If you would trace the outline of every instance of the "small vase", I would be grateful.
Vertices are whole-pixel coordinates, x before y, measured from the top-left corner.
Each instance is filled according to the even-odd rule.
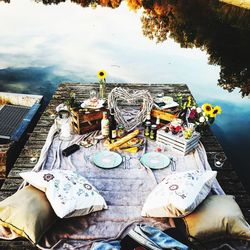
[[[105,99],[106,97],[106,87],[104,82],[101,82],[99,85],[99,94],[101,99]]]

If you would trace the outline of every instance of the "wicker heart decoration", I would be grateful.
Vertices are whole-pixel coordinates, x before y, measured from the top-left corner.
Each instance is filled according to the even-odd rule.
[[[115,114],[115,118],[118,123],[123,125],[127,131],[131,131],[142,123],[146,118],[147,112],[150,112],[153,106],[153,99],[148,90],[139,90],[129,91],[126,89],[119,87],[115,87],[110,93],[108,97],[108,103],[109,109],[114,108]],[[138,107],[140,108],[131,108],[131,106]]]

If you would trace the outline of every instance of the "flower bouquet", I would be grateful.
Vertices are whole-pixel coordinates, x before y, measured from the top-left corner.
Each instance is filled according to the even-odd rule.
[[[217,115],[220,114],[221,114],[222,110],[220,106],[215,106],[214,108],[211,104],[207,103],[206,103],[201,106],[202,107],[197,106],[193,106],[189,109],[188,116],[188,122],[194,123],[196,126],[197,127],[202,127],[209,126],[213,124]]]
[[[196,104],[190,96],[187,99],[187,101],[183,101],[183,96],[179,93],[176,98],[181,110],[179,114],[179,118],[183,120],[183,124],[182,129],[184,137],[188,139],[192,136],[192,131],[196,130],[200,132],[204,132],[208,127],[209,126],[213,124],[217,115],[221,114],[222,110],[220,106],[216,105],[217,106],[213,106],[209,103],[204,103],[201,107]]]

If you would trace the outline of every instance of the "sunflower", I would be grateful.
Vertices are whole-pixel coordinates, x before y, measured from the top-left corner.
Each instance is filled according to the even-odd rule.
[[[208,103],[206,103],[202,105],[202,109],[205,113],[206,115],[210,115],[212,113],[213,109],[212,105]]]
[[[210,114],[211,117],[216,117],[216,115],[221,114],[222,110],[220,106],[215,106],[212,110],[212,112]]]
[[[100,80],[104,80],[105,79],[107,74],[106,71],[102,70],[99,70],[97,75]]]

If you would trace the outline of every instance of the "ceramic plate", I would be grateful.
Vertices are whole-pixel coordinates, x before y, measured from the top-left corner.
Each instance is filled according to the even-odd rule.
[[[152,169],[162,169],[167,167],[170,163],[170,159],[165,155],[161,153],[155,152],[151,152],[144,154],[140,159],[140,161],[143,165]]]
[[[122,159],[121,155],[115,152],[107,151],[103,151],[99,152],[93,156],[93,161],[96,166],[101,168],[108,169],[114,168],[119,166],[122,162]]]
[[[90,105],[90,101],[89,99],[85,101],[81,104],[82,109],[83,108],[93,109],[97,109],[102,108],[105,102],[104,100],[98,100],[97,106],[92,106]]]

